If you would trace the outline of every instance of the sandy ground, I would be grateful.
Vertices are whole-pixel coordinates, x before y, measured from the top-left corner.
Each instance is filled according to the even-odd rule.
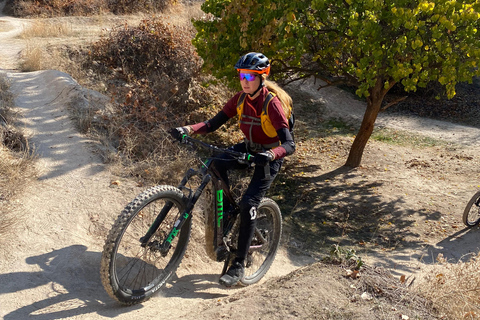
[[[22,125],[31,142],[35,145],[38,156],[37,167],[41,177],[27,189],[18,213],[27,217],[23,231],[14,242],[16,249],[4,248],[4,257],[0,265],[0,315],[5,319],[23,319],[33,315],[41,319],[115,317],[121,319],[131,318],[131,312],[139,312],[146,318],[163,315],[172,318],[185,313],[188,308],[201,300],[228,295],[230,291],[219,286],[217,282],[221,267],[218,263],[195,265],[187,258],[177,274],[176,285],[165,291],[166,297],[155,297],[152,303],[128,309],[118,307],[105,293],[99,279],[99,269],[102,246],[104,241],[102,229],[94,226],[104,223],[106,229],[112,220],[133,197],[143,190],[132,181],[127,181],[111,175],[99,157],[91,150],[94,143],[77,132],[73,127],[67,108],[72,103],[93,103],[85,90],[66,74],[56,71],[41,71],[29,73],[6,73],[16,97],[16,105],[23,116]],[[305,262],[293,262],[280,253],[267,278],[286,274]],[[110,183],[121,179],[120,185]]]
[[[5,74],[11,83],[11,90],[16,95],[15,103],[22,116],[20,125],[35,147],[39,158],[36,164],[40,178],[28,188],[20,202],[19,215],[27,217],[23,231],[11,240],[15,247],[1,248],[0,277],[0,317],[7,319],[24,319],[28,318],[45,319],[76,318],[87,319],[108,318],[129,319],[133,316],[140,316],[145,319],[163,317],[174,319],[194,309],[197,302],[227,295],[233,291],[222,288],[217,282],[222,265],[214,262],[199,267],[189,263],[188,254],[178,273],[177,284],[164,292],[165,297],[157,296],[147,305],[130,308],[120,308],[105,292],[99,279],[99,266],[105,231],[124,206],[143,190],[133,181],[126,181],[111,175],[99,156],[93,152],[95,142],[78,133],[74,127],[67,109],[97,103],[106,103],[108,99],[92,91],[83,89],[67,74],[52,70],[24,73],[15,72],[23,42],[16,37],[26,22],[10,17],[0,17],[0,72]],[[286,274],[305,262],[294,263],[280,253],[267,278]],[[110,183],[121,180],[120,184]]]
[[[0,48],[1,69],[16,69],[17,67],[20,52],[24,48],[25,44],[14,38],[21,33],[23,29],[29,23],[25,20],[19,19],[11,17],[0,19],[0,40],[2,44]],[[2,12],[5,5],[5,0],[0,3],[0,17],[2,16],[1,12]]]
[[[12,246],[0,248],[0,316],[4,319],[98,319],[102,318],[135,319],[167,318],[172,319],[193,319],[200,303],[226,297],[233,293],[250,289],[227,290],[219,286],[217,280],[222,265],[212,262],[195,263],[198,247],[188,248],[186,260],[179,269],[173,285],[168,285],[162,293],[143,305],[127,308],[120,307],[110,299],[103,289],[99,278],[99,266],[105,230],[124,206],[143,189],[133,181],[124,180],[112,175],[93,150],[95,142],[78,133],[73,126],[68,111],[69,107],[106,103],[108,99],[99,94],[82,88],[67,74],[52,70],[24,73],[15,72],[22,41],[15,38],[25,21],[9,17],[0,17],[0,72],[5,73],[11,83],[11,89],[16,95],[16,106],[22,115],[21,125],[35,146],[38,157],[36,165],[41,177],[28,188],[20,202],[19,215],[27,217],[23,229],[11,242]],[[460,141],[466,145],[473,145],[480,137],[480,130],[437,121],[419,119],[381,116],[378,120],[378,125],[406,129],[441,139]],[[318,93],[316,97],[326,105],[331,114],[346,117],[360,117],[364,107],[362,103],[347,96],[334,87]],[[308,258],[288,256],[281,250],[265,280],[286,274],[312,261]],[[396,264],[418,264],[418,260],[412,261],[407,255],[392,257],[389,261]],[[311,93],[315,91],[312,84],[301,87]],[[120,180],[119,184],[110,183]]]

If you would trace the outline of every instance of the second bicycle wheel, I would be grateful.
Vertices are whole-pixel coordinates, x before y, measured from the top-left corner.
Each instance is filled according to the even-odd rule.
[[[250,246],[249,252],[245,264],[245,276],[240,282],[245,285],[250,285],[257,282],[267,273],[275,258],[280,241],[282,230],[282,221],[281,212],[277,204],[271,199],[267,198],[263,198],[257,210],[256,224],[256,228],[254,236]]]
[[[189,217],[169,247],[165,248],[162,245],[173,229],[175,223],[183,212],[185,206],[182,191],[172,186],[158,186],[149,189],[138,196],[124,209],[115,222],[107,238],[102,255],[101,266],[101,280],[108,294],[121,303],[129,305],[139,303],[151,297],[156,291],[162,287],[178,267],[185,252],[191,229],[191,218]],[[149,230],[156,219],[160,223],[148,242],[142,245],[140,240]]]
[[[464,210],[463,219],[464,224],[469,227],[472,227],[476,225],[480,222],[480,191],[478,191],[470,200]]]

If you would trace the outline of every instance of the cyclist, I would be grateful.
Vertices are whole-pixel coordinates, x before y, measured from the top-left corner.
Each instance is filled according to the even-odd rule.
[[[269,59],[261,53],[251,52],[241,57],[234,67],[238,72],[240,82],[243,90],[234,95],[212,119],[192,125],[176,128],[171,131],[172,135],[178,139],[185,134],[205,134],[214,131],[234,116],[239,116],[240,128],[245,136],[244,141],[231,147],[233,150],[255,154],[255,169],[247,189],[240,200],[240,228],[236,256],[232,264],[227,271],[220,279],[220,284],[228,287],[236,285],[244,276],[244,269],[248,251],[254,234],[257,208],[281,167],[284,157],[291,154],[295,151],[295,145],[282,104],[291,107],[292,99],[285,91],[271,81],[266,80],[270,70]],[[234,169],[239,169],[246,166],[234,161],[228,161],[228,155],[223,155],[220,160],[215,160],[213,164],[224,180],[228,183],[227,170]],[[265,127],[260,119],[265,100],[270,91],[277,95],[267,104],[268,115],[271,124],[268,136]],[[239,101],[241,97],[245,98],[241,109]]]

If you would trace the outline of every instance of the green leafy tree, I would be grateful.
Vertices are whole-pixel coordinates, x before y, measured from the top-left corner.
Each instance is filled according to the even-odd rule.
[[[206,0],[201,8],[208,14],[207,18],[194,22],[198,32],[194,42],[199,54],[204,60],[204,66],[218,77],[226,76],[234,79],[233,65],[241,54],[251,51],[263,52],[272,60],[274,76],[295,79],[313,76],[323,79],[328,85],[347,84],[355,86],[357,96],[366,98],[367,106],[359,131],[355,138],[345,165],[355,167],[360,165],[364,149],[374,129],[374,124],[386,94],[396,83],[401,83],[406,91],[414,91],[419,87],[424,87],[430,82],[440,82],[449,98],[454,96],[456,83],[471,81],[474,76],[480,75],[477,63],[480,57],[480,36],[479,32],[480,0],[433,0],[427,1],[395,0],[312,0],[296,1],[274,0]]]

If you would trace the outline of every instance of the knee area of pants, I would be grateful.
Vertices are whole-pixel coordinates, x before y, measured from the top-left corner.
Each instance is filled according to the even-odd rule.
[[[251,208],[255,206],[256,205],[249,200],[243,200],[239,203],[240,211],[243,212],[248,212]]]

